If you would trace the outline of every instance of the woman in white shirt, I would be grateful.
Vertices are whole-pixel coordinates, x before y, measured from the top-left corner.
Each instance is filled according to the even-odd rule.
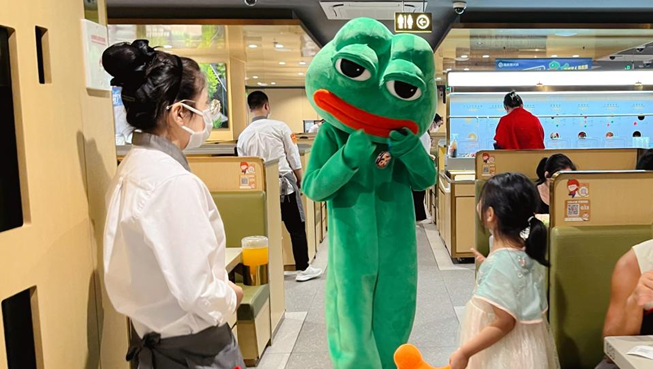
[[[201,180],[190,172],[183,150],[198,147],[209,137],[212,127],[212,118],[220,104],[209,103],[205,79],[196,61],[153,50],[144,39],[130,44],[116,44],[103,53],[103,66],[113,76],[112,85],[121,87],[128,123],[134,127],[133,147],[119,167],[108,194],[108,208],[104,239],[104,263],[106,288],[111,302],[119,312],[129,317],[138,336],[134,338],[126,359],[136,361],[141,369],[217,368],[222,369],[245,368],[242,357],[227,322],[242,299],[242,289],[229,281],[225,266],[225,234],[220,215],[207,188]]]

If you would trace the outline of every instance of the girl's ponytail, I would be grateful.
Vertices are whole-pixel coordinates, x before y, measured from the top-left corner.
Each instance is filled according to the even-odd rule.
[[[548,267],[550,264],[546,259],[547,235],[547,229],[543,222],[534,216],[529,219],[530,232],[528,236],[525,240],[525,250],[528,255],[541,264]]]

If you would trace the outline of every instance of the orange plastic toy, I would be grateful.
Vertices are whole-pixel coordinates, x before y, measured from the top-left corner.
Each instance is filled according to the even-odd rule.
[[[425,362],[419,350],[414,345],[408,344],[404,344],[397,349],[394,355],[394,359],[395,363],[399,369],[450,369],[450,367],[448,366],[437,368],[434,367]]]

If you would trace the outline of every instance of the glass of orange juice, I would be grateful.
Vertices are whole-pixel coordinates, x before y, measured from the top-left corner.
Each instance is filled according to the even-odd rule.
[[[252,285],[258,285],[267,283],[267,268],[269,261],[269,255],[268,238],[263,236],[252,236],[243,238],[241,242],[242,248],[242,254],[243,264],[249,271],[249,276],[251,279]]]

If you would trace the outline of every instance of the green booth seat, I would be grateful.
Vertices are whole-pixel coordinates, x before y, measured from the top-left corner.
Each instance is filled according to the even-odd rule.
[[[270,292],[269,285],[247,286],[239,283],[238,285],[243,288],[244,296],[241,304],[238,309],[237,314],[238,321],[253,321],[269,300]]]
[[[551,267],[549,271],[549,320],[563,369],[592,369],[602,360],[603,352],[602,330],[609,302],[612,272],[617,261],[633,246],[651,238],[651,226],[589,226],[587,227],[556,227],[550,231],[550,257]]]
[[[227,240],[226,239],[227,247],[241,247],[241,240],[245,237],[258,235],[267,236],[266,227],[266,194],[262,191],[233,191],[231,192],[213,192],[212,196],[215,203],[218,208],[223,221]]]

